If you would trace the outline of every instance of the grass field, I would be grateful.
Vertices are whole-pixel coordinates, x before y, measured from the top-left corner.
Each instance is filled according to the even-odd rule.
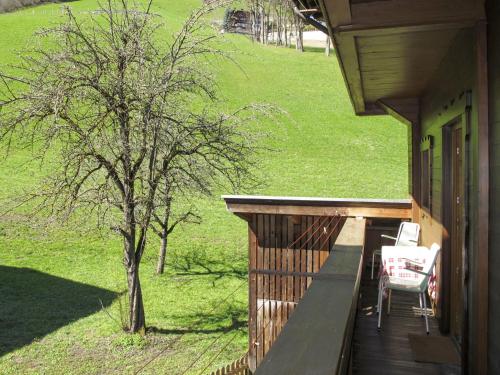
[[[128,335],[121,331],[120,310],[125,283],[120,240],[108,234],[82,230],[78,224],[46,231],[24,222],[22,212],[0,216],[0,374],[79,374],[132,373],[167,347],[171,346],[140,373],[182,374],[206,348],[211,347],[187,373],[196,375],[229,342],[211,368],[228,363],[246,351],[246,230],[244,222],[228,213],[219,198],[201,202],[200,208],[204,221],[200,226],[186,226],[177,231],[172,239],[166,275],[158,277],[153,274],[158,244],[150,243],[141,270],[147,322],[150,330],[146,337]],[[253,102],[273,103],[289,113],[279,124],[266,122],[258,126],[268,130],[270,135],[261,142],[278,150],[268,154],[257,168],[266,184],[252,194],[335,197],[398,198],[407,197],[406,128],[389,117],[355,118],[335,57],[326,58],[321,52],[298,53],[294,50],[254,44],[242,36],[225,35],[228,49],[232,49],[239,66],[228,63],[214,65],[223,94],[232,106]],[[30,35],[38,28],[57,21],[58,5],[46,5],[0,16],[0,64],[15,62],[15,51],[29,43]],[[37,166],[25,163],[29,158],[27,151],[15,151],[9,158],[0,162],[0,198],[4,201],[30,186],[43,172]],[[157,0],[155,11],[165,17],[168,33],[179,26],[186,15],[200,0]],[[67,3],[78,12],[97,8],[95,0],[83,0]],[[222,307],[217,303],[237,287],[238,291]]]

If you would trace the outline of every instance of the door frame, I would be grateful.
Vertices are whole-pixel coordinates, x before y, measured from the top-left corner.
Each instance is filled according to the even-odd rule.
[[[469,288],[468,277],[469,261],[470,257],[468,241],[469,199],[468,183],[469,179],[469,162],[470,152],[469,148],[470,120],[470,109],[466,108],[464,113],[454,118],[442,127],[442,222],[443,226],[441,284],[442,302],[441,308],[442,316],[440,327],[442,332],[447,333],[451,332],[451,230],[453,223],[453,193],[452,170],[453,166],[452,155],[453,131],[459,125],[462,130],[462,172],[463,178],[462,185],[463,193],[462,214],[463,218],[462,229],[462,285],[463,289],[462,308],[462,335],[460,345],[463,369],[467,369],[468,355],[468,318],[468,292]]]

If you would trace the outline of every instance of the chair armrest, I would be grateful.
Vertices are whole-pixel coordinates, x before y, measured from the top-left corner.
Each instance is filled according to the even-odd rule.
[[[410,241],[412,240],[408,241],[400,240],[398,243],[398,245],[409,246],[416,246],[418,245],[416,241]]]
[[[413,259],[404,258],[400,258],[403,259],[405,262],[410,263],[411,263],[418,266],[422,266],[422,268],[425,264],[421,262],[419,262]]]
[[[420,274],[426,276],[430,276],[428,277],[432,276],[432,272],[430,273],[426,273],[422,271],[417,270],[410,268],[405,268],[405,270]]]
[[[392,240],[396,241],[398,239],[395,237],[383,234],[380,236],[383,238],[393,239]]]

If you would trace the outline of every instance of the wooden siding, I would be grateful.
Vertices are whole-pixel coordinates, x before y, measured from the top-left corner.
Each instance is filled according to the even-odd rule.
[[[328,256],[338,234],[342,228],[345,218],[338,216],[300,216],[261,214],[252,214],[249,225],[249,367],[253,371],[260,363],[273,344],[311,283],[314,277],[320,270]]]
[[[420,221],[422,228],[422,245],[429,246],[434,242],[443,245],[443,236],[448,232],[443,226],[443,204],[442,200],[443,170],[443,127],[457,121],[463,121],[466,111],[467,92],[472,91],[474,86],[473,33],[469,31],[463,31],[457,36],[426,91],[426,95],[421,100],[422,109],[421,118],[422,136],[432,136],[434,141],[432,152],[432,203],[431,212],[422,209]],[[440,293],[444,285],[440,279],[437,297],[438,309],[438,317],[447,320],[447,311],[442,311],[440,302],[447,303],[447,296]],[[449,254],[444,249],[437,263],[437,273],[442,276],[443,262]],[[419,197],[416,197],[418,203]]]
[[[489,275],[489,323],[488,352],[489,374],[500,374],[500,330],[500,272],[497,272],[500,268],[500,156],[500,72],[498,68],[500,64],[500,1],[489,1],[488,8],[488,51],[490,68],[489,72],[490,110],[490,211],[489,266],[491,271]]]
[[[468,240],[465,244],[466,249],[465,260],[469,273],[467,286],[467,318],[463,345],[464,355],[464,365],[468,366],[471,373],[486,374],[486,350],[485,344],[487,319],[485,311],[487,287],[481,277],[489,272],[484,266],[484,253],[488,251],[487,246],[480,245],[481,238],[487,238],[487,234],[481,234],[480,221],[484,219],[479,210],[483,200],[480,194],[481,161],[479,144],[480,140],[480,121],[485,111],[482,102],[485,88],[479,85],[481,53],[477,38],[477,29],[472,28],[463,30],[458,34],[421,100],[421,118],[422,136],[433,136],[434,140],[433,156],[432,211],[421,210],[422,244],[428,246],[433,242],[443,244],[443,250],[437,264],[437,270],[440,277],[438,300],[438,316],[441,320],[441,328],[446,331],[449,327],[449,315],[448,311],[449,297],[449,258],[447,218],[445,208],[451,206],[451,201],[444,202],[445,193],[443,189],[449,177],[444,175],[443,166],[445,162],[444,152],[446,145],[443,137],[445,126],[460,122],[463,130],[463,143],[466,147],[464,157],[464,171],[466,178],[466,195],[468,202],[465,213],[469,223]]]

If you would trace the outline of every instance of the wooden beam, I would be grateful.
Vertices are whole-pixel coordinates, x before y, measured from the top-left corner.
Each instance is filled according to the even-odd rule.
[[[357,46],[356,41],[356,37],[353,35],[334,35],[335,43],[341,65],[349,91],[351,100],[356,114],[359,114],[365,112],[365,105],[362,80]],[[347,60],[348,64],[344,64]]]
[[[307,14],[316,13],[320,12],[320,10],[316,8],[312,8],[314,9],[303,9],[299,10],[300,13]]]
[[[466,21],[477,21],[485,18],[485,11],[483,2],[472,1],[428,0],[424,1],[406,0],[386,0],[384,1],[378,1],[357,3],[351,4],[351,18],[352,24],[358,25],[384,27],[405,25],[459,23]]]
[[[376,25],[352,24],[338,27],[334,29],[334,33],[345,35],[364,36],[377,36],[407,33],[448,30],[453,29],[459,29],[473,27],[477,21],[477,19],[466,18],[468,19],[458,20],[451,22],[429,23],[420,23],[396,25],[385,26],[383,25]]]
[[[332,207],[303,206],[283,205],[263,205],[228,203],[227,207],[229,211],[236,214],[247,213],[267,214],[288,215],[332,216],[361,217],[392,218],[403,219],[412,219],[412,214],[411,204],[408,208],[358,207],[350,207],[346,206]]]
[[[386,99],[378,101],[378,105],[383,108],[385,112],[395,118],[399,121],[405,124],[410,126],[418,121],[419,115],[419,98],[409,98],[407,99]]]
[[[334,49],[346,87],[347,87],[350,99],[356,114],[361,114],[365,112],[365,105],[363,95],[358,55],[354,38],[348,38],[341,42],[337,36],[333,32],[333,27],[351,23],[350,4],[350,0],[340,0],[336,2],[322,0],[318,0]],[[345,49],[341,54],[339,44],[343,44],[342,50]],[[346,57],[350,63],[348,65],[344,64]]]

